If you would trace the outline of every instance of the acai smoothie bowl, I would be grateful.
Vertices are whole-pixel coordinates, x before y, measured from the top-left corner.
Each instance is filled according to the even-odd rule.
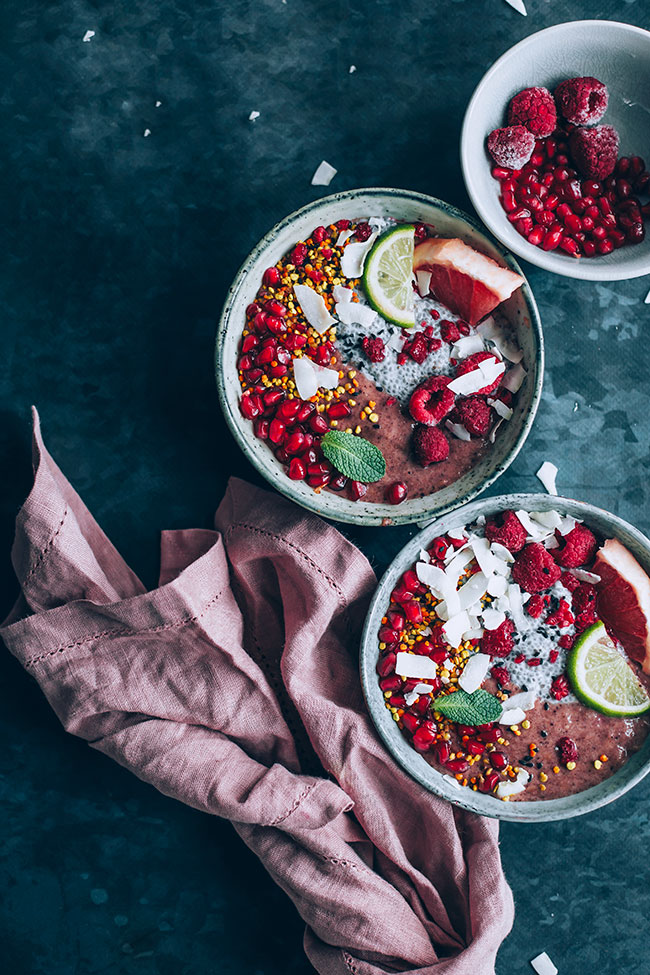
[[[217,336],[216,371],[222,407],[235,438],[254,465],[279,490],[307,508],[340,521],[380,525],[406,523],[433,517],[471,499],[495,480],[516,456],[531,426],[540,397],[543,368],[543,342],[536,304],[516,262],[459,210],[433,198],[401,190],[373,189],[344,192],[315,202],[283,220],[258,245],[235,278],[223,311]]]
[[[434,523],[404,547],[380,584],[365,625],[361,657],[362,680],[369,709],[383,740],[399,762],[427,788],[476,813],[513,820],[553,820],[581,814],[613,800],[639,781],[650,769],[650,541],[617,517],[580,502],[544,495],[513,495],[473,503]]]

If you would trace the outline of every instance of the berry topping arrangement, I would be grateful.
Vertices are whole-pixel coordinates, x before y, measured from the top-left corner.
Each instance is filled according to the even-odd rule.
[[[411,746],[458,787],[483,792],[503,801],[555,798],[582,791],[614,773],[642,744],[650,727],[650,579],[630,552],[616,539],[601,540],[585,523],[556,511],[507,510],[432,539],[415,564],[404,571],[393,590],[378,633],[377,676],[387,709]]]
[[[623,246],[641,243],[645,236],[644,220],[650,215],[650,174],[640,156],[619,156],[620,136],[612,125],[601,123],[607,109],[609,96],[606,86],[593,76],[563,80],[552,93],[544,87],[527,88],[513,97],[507,109],[507,125],[490,133],[487,138],[487,150],[494,163],[492,175],[500,183],[500,201],[509,221],[528,242],[546,251],[558,250],[573,258],[604,256]]]
[[[433,226],[400,223],[388,217],[346,219],[315,229],[265,272],[255,299],[247,308],[237,364],[241,392],[240,407],[255,436],[266,442],[292,481],[303,481],[316,492],[337,491],[350,500],[399,505],[406,499],[426,496],[457,480],[489,450],[501,425],[511,420],[527,369],[511,322],[499,307],[523,283],[523,278],[457,238],[438,237]]]

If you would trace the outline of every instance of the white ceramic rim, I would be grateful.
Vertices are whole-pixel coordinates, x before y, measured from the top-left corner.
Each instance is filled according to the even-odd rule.
[[[514,52],[522,52],[541,38],[582,27],[616,27],[638,35],[645,36],[650,44],[650,31],[622,22],[596,19],[566,22],[549,27],[528,36],[504,52],[484,75],[476,87],[465,112],[461,135],[460,150],[461,164],[466,190],[477,213],[490,232],[505,247],[530,263],[543,269],[570,278],[600,282],[605,281],[630,280],[650,274],[650,258],[646,268],[640,268],[631,273],[623,267],[600,265],[597,258],[579,261],[569,258],[559,266],[550,266],[545,259],[545,252],[530,244],[518,235],[520,241],[505,240],[493,222],[475,183],[470,147],[470,116],[484,88],[486,88],[505,60],[510,58]],[[485,164],[490,164],[486,157]]]

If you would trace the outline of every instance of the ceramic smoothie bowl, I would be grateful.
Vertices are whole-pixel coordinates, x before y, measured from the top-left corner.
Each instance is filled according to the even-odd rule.
[[[489,229],[509,250],[536,265],[558,274],[591,281],[630,279],[650,273],[650,217],[648,213],[650,150],[650,32],[630,25],[602,20],[562,23],[529,36],[508,50],[494,63],[477,86],[466,111],[461,138],[461,161],[466,187],[478,214]],[[502,172],[486,150],[489,133],[524,120],[538,140],[524,131],[534,153],[526,163],[521,154],[504,180],[499,178]],[[557,110],[556,122],[545,126],[522,116],[521,101],[513,107],[513,100],[532,88],[537,105],[552,115]],[[527,197],[522,183],[532,178],[532,195]]]
[[[369,525],[401,524],[429,519],[468,501],[490,485],[511,464],[529,432],[540,399],[543,371],[543,339],[535,300],[515,261],[465,214],[432,197],[397,189],[363,189],[343,192],[309,204],[275,226],[251,253],[235,278],[222,313],[216,339],[216,376],[222,409],[235,439],[255,468],[282,493],[311,511],[341,521]],[[372,282],[386,289],[398,279],[386,313]],[[453,262],[469,262],[470,272],[456,271]],[[457,297],[467,316],[451,309]]]
[[[367,617],[361,647],[361,677],[367,705],[378,732],[396,761],[424,787],[453,803],[481,815],[521,822],[552,821],[587,813],[623,795],[650,771],[650,540],[620,518],[590,505],[549,495],[519,494],[479,500],[444,516],[413,538],[398,554],[378,586]]]

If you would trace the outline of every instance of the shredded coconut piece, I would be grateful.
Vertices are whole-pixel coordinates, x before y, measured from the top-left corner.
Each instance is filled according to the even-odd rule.
[[[517,707],[515,708],[509,708],[503,711],[499,719],[499,723],[510,726],[515,725],[524,720],[526,715],[524,709]]]
[[[397,652],[396,659],[395,671],[400,677],[407,678],[427,678],[432,679],[437,677],[437,665],[429,658],[422,655],[405,652]]]
[[[322,296],[312,288],[306,285],[297,284],[293,288],[295,296],[307,321],[319,334],[323,334],[332,325],[337,321],[330,314]]]
[[[540,468],[536,473],[537,478],[540,480],[547,492],[552,495],[557,495],[556,478],[558,471],[557,466],[548,461],[544,461]]]
[[[463,425],[446,420],[445,424],[447,428],[456,438],[466,441],[471,441],[471,436]]]
[[[338,236],[335,245],[337,247],[342,247],[345,243],[354,233],[354,230],[348,229],[347,230],[341,231]]]
[[[498,415],[505,420],[510,420],[513,414],[513,410],[509,407],[500,399],[492,399],[488,397],[487,401],[489,405],[493,407]]]
[[[451,352],[452,357],[458,359],[466,358],[471,355],[485,350],[485,345],[480,335],[474,334],[461,337],[453,346]]]
[[[488,654],[476,653],[468,659],[459,678],[458,683],[461,688],[470,694],[479,688],[486,676],[490,665],[490,657]]]
[[[427,271],[417,270],[416,276],[418,291],[421,297],[427,297],[430,291],[430,284],[432,273],[431,271]]]
[[[351,243],[345,247],[341,261],[341,271],[345,278],[359,278],[362,274],[366,256],[372,247],[379,233],[375,231],[365,242]]]
[[[336,303],[341,303],[350,302],[354,294],[354,291],[342,285],[335,285],[332,290],[332,294]]]
[[[567,571],[580,581],[594,584],[598,584],[601,580],[601,576],[590,571],[578,568],[569,568]]]
[[[253,121],[260,117],[260,112],[258,111],[252,110],[254,111],[251,111],[248,117],[249,121]]]
[[[355,73],[357,69],[355,65],[354,64],[349,66],[349,74]]]
[[[356,323],[368,328],[373,324],[378,314],[368,305],[350,301],[338,302],[335,308],[335,313],[338,319],[346,325],[350,325]]]
[[[506,0],[506,4],[507,3],[514,9],[523,16],[527,16],[527,11],[525,5],[524,0]]]
[[[311,181],[311,185],[319,185],[328,186],[333,178],[336,174],[337,170],[327,162],[324,159],[319,165],[313,175]]]
[[[150,136],[151,134],[151,130],[147,128],[144,130],[143,137],[145,137],[145,138]]]
[[[503,387],[514,393],[520,389],[527,374],[526,370],[520,363],[516,363],[506,374],[501,383]]]
[[[95,31],[93,30],[87,30],[82,38],[83,42],[87,43],[90,42],[91,38],[95,36]]]
[[[542,952],[530,961],[530,963],[537,975],[558,975],[558,970],[546,952]]]

